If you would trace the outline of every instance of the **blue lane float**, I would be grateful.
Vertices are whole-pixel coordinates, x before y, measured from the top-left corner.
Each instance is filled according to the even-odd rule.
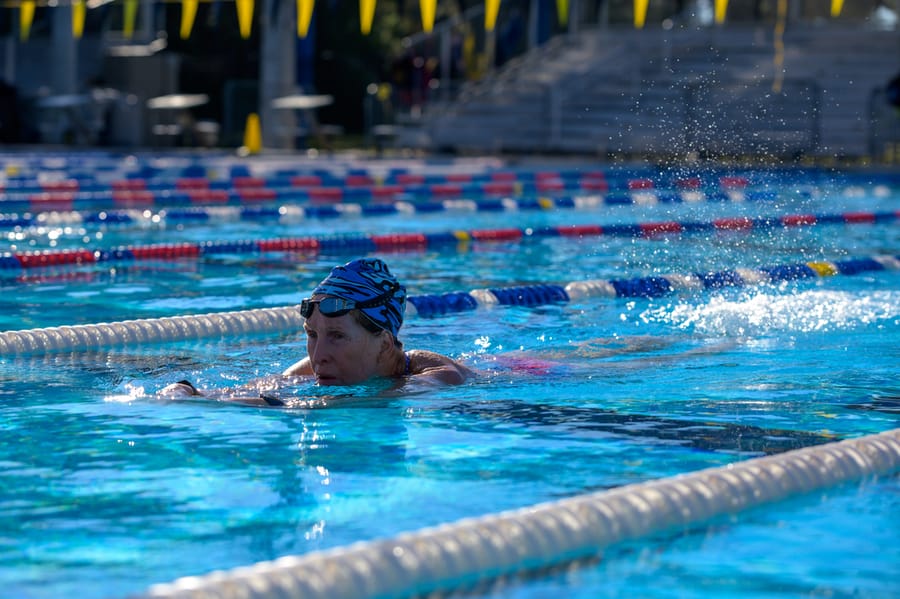
[[[485,192],[463,190],[453,199],[405,189],[380,198],[354,189],[347,193],[336,187],[332,198],[317,198],[315,190],[251,189],[256,190],[205,190],[201,193],[171,192],[123,192],[117,195],[111,192],[53,193],[33,195],[12,194],[0,200],[0,228],[24,227],[59,222],[70,224],[90,223],[175,222],[216,220],[221,221],[307,219],[322,219],[359,216],[379,216],[400,213],[427,213],[461,211],[490,212],[567,209],[594,209],[604,206],[682,202],[717,201],[712,195],[695,192],[678,193],[654,190],[604,194],[579,188],[566,189],[567,193],[549,193],[534,189],[522,189],[520,194],[493,198],[484,196]],[[733,191],[725,202],[757,202],[774,201],[780,195],[775,191]]]
[[[697,292],[726,286],[737,287],[821,277],[900,269],[900,255],[878,255],[854,259],[798,263],[751,269],[737,269],[722,272],[678,274],[638,278],[573,281],[565,285],[544,284],[476,289],[470,291],[408,297],[407,317],[429,318],[500,306],[521,306],[532,307],[581,301],[593,298],[656,298],[679,290]],[[95,350],[105,347],[266,333],[289,333],[301,330],[303,321],[298,305],[231,312],[158,318],[95,324],[0,332],[0,355],[32,355],[54,352]]]
[[[693,172],[633,166],[625,167],[589,166],[542,171],[476,162],[466,165],[418,164],[407,167],[352,166],[335,160],[324,167],[286,168],[284,163],[262,160],[248,165],[221,158],[209,157],[188,163],[183,158],[169,157],[145,161],[132,157],[85,162],[62,156],[53,160],[6,158],[5,173],[0,172],[0,211],[54,212],[64,210],[112,210],[128,208],[181,208],[189,206],[236,206],[278,202],[382,203],[387,200],[432,203],[451,198],[483,200],[480,210],[502,210],[497,198],[525,198],[536,196],[597,193],[607,205],[694,202],[768,201],[786,197],[808,197],[820,193],[821,186],[842,187],[855,193],[871,187],[879,194],[900,183],[900,176],[890,173],[852,174],[800,169],[785,182],[785,174],[751,169],[699,169]]]
[[[0,269],[5,270],[71,264],[76,265],[117,260],[196,258],[219,254],[239,254],[294,251],[335,254],[403,251],[447,248],[470,242],[520,242],[533,238],[553,236],[577,237],[598,236],[654,237],[675,234],[717,231],[741,231],[779,227],[805,227],[818,225],[887,223],[900,220],[900,211],[878,213],[868,212],[862,213],[791,215],[767,218],[721,218],[706,222],[674,221],[608,225],[589,225],[446,231],[434,233],[405,233],[377,235],[352,234],[297,238],[282,238],[263,240],[213,241],[198,243],[159,244],[101,249],[51,250],[7,253],[0,255]],[[796,278],[800,273],[774,271],[766,274],[770,279]],[[665,282],[656,282],[656,286],[665,292]],[[719,280],[734,275],[720,274]],[[620,282],[624,287],[630,283]]]
[[[857,259],[798,263],[757,268],[621,279],[602,279],[571,282],[564,286],[541,285],[496,289],[479,289],[469,292],[467,298],[460,298],[458,293],[447,296],[428,296],[425,302],[414,296],[409,300],[419,316],[430,317],[497,305],[517,305],[534,306],[564,303],[598,297],[617,298],[655,298],[665,296],[679,290],[711,290],[729,287],[743,287],[762,284],[772,284],[809,278],[839,275],[850,275],[887,270],[900,270],[900,255],[880,255]]]

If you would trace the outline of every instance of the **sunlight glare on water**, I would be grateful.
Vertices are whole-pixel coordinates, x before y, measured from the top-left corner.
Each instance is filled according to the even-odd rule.
[[[897,327],[900,322],[900,293],[893,291],[879,291],[859,292],[820,290],[816,289],[781,295],[764,292],[752,292],[737,298],[722,296],[711,297],[707,302],[698,304],[683,302],[671,308],[650,308],[643,316],[648,320],[668,323],[681,329],[689,329],[705,335],[744,336],[764,336],[779,333],[787,334],[849,330],[862,326]]]

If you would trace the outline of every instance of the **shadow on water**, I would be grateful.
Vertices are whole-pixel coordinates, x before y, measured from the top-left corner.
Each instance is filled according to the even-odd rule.
[[[701,450],[746,454],[772,454],[838,440],[835,436],[794,430],[761,428],[756,426],[704,421],[673,419],[641,414],[626,414],[607,409],[527,403],[518,399],[476,403],[459,403],[447,406],[446,410],[459,414],[489,420],[518,423],[537,428],[546,427],[563,428],[567,434],[604,434],[679,445]]]
[[[900,396],[892,395],[873,395],[870,399],[859,403],[851,404],[844,406],[849,409],[868,411],[876,411],[891,414],[900,414]]]

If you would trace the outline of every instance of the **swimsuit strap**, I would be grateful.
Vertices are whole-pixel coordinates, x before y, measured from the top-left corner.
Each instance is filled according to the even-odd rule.
[[[405,360],[405,369],[403,375],[403,376],[407,376],[411,374],[411,360],[410,356],[408,352],[404,352]]]

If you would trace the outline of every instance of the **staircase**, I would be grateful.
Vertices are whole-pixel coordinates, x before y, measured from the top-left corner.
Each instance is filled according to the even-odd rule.
[[[559,37],[511,62],[486,80],[467,86],[451,104],[428,106],[418,135],[433,149],[460,152],[552,152],[606,154],[676,155],[705,154],[796,156],[800,155],[863,156],[870,150],[873,95],[900,71],[900,32],[829,26],[788,29],[784,36],[783,74],[776,73],[773,32],[767,28],[746,26],[661,32],[597,29]]]

